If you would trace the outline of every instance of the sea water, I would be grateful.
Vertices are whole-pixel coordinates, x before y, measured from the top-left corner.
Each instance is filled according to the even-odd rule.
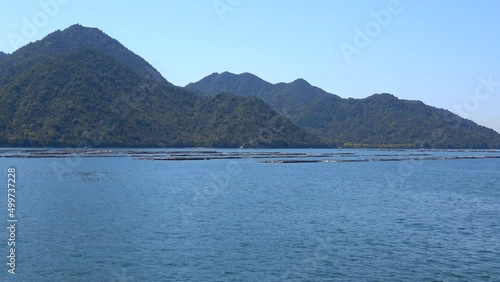
[[[4,220],[0,241],[2,281],[422,281],[500,281],[500,159],[475,159],[294,163],[262,163],[253,158],[220,159],[192,161],[153,161],[120,155],[120,157],[50,158],[0,158],[1,180],[0,206]],[[16,274],[9,273],[7,172],[8,168],[16,168]],[[352,154],[350,159],[423,153],[419,151],[391,151],[343,150]],[[425,154],[438,157],[500,155],[499,151],[481,152],[431,151]],[[268,150],[316,154],[337,150]],[[249,153],[267,151],[237,150]]]

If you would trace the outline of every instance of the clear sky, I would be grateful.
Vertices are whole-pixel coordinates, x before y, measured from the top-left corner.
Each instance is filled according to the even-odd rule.
[[[229,71],[235,73],[250,72],[272,83],[292,81],[302,77],[312,84],[342,97],[364,98],[372,94],[386,92],[403,99],[420,100],[430,105],[447,109],[500,132],[500,1],[492,0],[461,1],[401,0],[312,0],[308,1],[280,0],[144,0],[140,1],[44,0],[34,1],[0,0],[0,50],[11,54],[22,43],[38,40],[58,29],[63,29],[75,23],[99,28],[151,63],[172,83],[182,86],[215,72]]]

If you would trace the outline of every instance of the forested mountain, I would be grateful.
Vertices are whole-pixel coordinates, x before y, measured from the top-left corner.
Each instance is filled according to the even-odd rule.
[[[1,61],[7,58],[8,56],[6,53],[2,52],[0,52],[0,61]]]
[[[289,120],[280,115],[269,106],[259,99],[252,97],[246,97],[242,98],[233,94],[221,93],[213,97],[200,97],[195,105],[194,124],[197,126],[195,131],[201,133],[195,141],[203,146],[230,147],[235,147],[239,146],[248,147],[279,147],[283,148],[294,147],[317,147],[326,146],[326,144],[293,123]],[[240,140],[246,140],[243,144]],[[262,125],[257,127],[255,124]]]
[[[302,79],[287,83],[272,84],[248,73],[237,75],[226,72],[221,74],[215,73],[184,88],[175,86],[168,82],[150,64],[98,29],[74,25],[62,31],[57,31],[8,55],[0,51],[0,103],[4,109],[0,114],[0,146],[26,146],[159,147],[184,147],[191,146],[218,147],[313,147],[334,146],[357,147],[478,148],[500,148],[500,133],[461,118],[448,111],[428,106],[418,101],[401,100],[390,94],[376,94],[364,99],[345,99],[326,92]]]
[[[396,147],[439,148],[500,148],[500,134],[491,129],[478,125],[471,121],[462,118],[446,110],[428,106],[419,101],[401,100],[390,94],[377,94],[364,99],[343,99],[311,85],[302,79],[287,83],[272,84],[248,73],[238,75],[225,72],[220,74],[214,73],[195,83],[188,84],[185,88],[198,90],[210,96],[220,92],[228,92],[247,97],[251,96],[258,97],[298,125],[319,136],[325,138],[328,142],[347,147]]]
[[[138,147],[192,147],[196,146],[217,147],[308,147],[324,146],[323,141],[287,120],[261,101],[253,98],[245,98],[229,94],[223,94],[210,98],[197,95],[183,88],[172,85],[144,60],[99,30],[76,25],[62,31],[57,31],[38,41],[30,44],[7,56],[0,56],[0,104],[4,110],[0,114],[0,145],[5,146]]]
[[[188,84],[186,88],[200,91],[208,96],[212,96],[218,93],[223,92],[233,93],[237,95],[249,97],[256,97],[262,100],[284,115],[292,117],[299,114],[303,107],[309,103],[326,97],[340,100],[341,98],[335,95],[330,94],[317,87],[313,87],[306,81],[302,79],[298,79],[291,83],[284,83],[272,84],[250,73],[245,73],[238,75],[227,72],[220,74],[214,73],[204,78],[198,82]]]
[[[6,59],[0,66],[0,84],[9,81],[14,77],[42,62],[54,56],[66,54],[82,49],[91,49],[97,51],[114,59],[138,73],[150,79],[166,82],[159,72],[154,69],[151,65],[139,56],[130,51],[119,42],[107,35],[99,29],[86,27],[76,24],[62,31],[58,30],[50,34],[41,40],[27,45],[19,49]]]

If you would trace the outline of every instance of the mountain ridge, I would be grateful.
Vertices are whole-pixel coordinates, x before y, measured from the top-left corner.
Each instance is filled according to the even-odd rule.
[[[269,106],[257,99],[229,94],[205,97],[169,83],[146,61],[98,29],[74,25],[64,30],[57,31],[38,41],[26,45],[0,61],[0,103],[7,110],[0,113],[0,146],[61,147],[263,147],[320,147],[326,144],[319,138],[297,126],[280,115]]]
[[[323,147],[444,148],[500,148],[500,133],[460,117],[451,112],[426,105],[422,101],[402,100],[389,93],[374,94],[364,99],[345,99],[325,91],[300,78],[288,83],[270,83],[251,73],[235,74],[228,72],[210,74],[201,80],[182,87],[171,84],[145,60],[97,28],[88,28],[78,24],[54,32],[42,39],[27,45],[10,54],[0,53],[0,103],[7,109],[0,114],[0,146],[82,146],[105,147],[115,146],[132,147],[198,147]]]
[[[334,98],[341,98],[335,95],[330,94],[318,87],[311,86],[308,82],[303,79],[297,79],[290,83],[281,83],[273,84],[264,80],[257,76],[248,72],[238,75],[228,72],[214,73],[195,83],[189,83],[185,88],[201,91],[210,96],[214,95],[220,92],[224,92],[233,93],[242,96],[253,96],[261,99],[265,102],[270,105],[276,110],[288,118],[292,117],[294,112],[300,110],[300,104],[308,103],[317,98],[329,95]],[[209,80],[210,87],[203,87],[203,90],[195,85],[203,80]],[[312,91],[306,96],[302,95],[301,89],[305,86],[312,87]]]
[[[154,80],[166,82],[166,79],[152,66],[138,55],[129,50],[117,40],[109,36],[99,29],[95,28],[85,27],[79,24],[75,24],[65,29],[54,31],[42,39],[28,44],[9,55],[1,64],[0,68],[8,68],[10,72],[0,77],[0,84],[5,82],[12,76],[14,76],[48,59],[55,54],[68,53],[81,48],[95,49],[111,56],[118,61],[132,68],[142,74]],[[22,63],[15,59],[20,57],[24,57]]]
[[[254,75],[250,84],[240,77],[249,77],[248,72],[240,75],[225,72],[220,74],[214,73],[196,82],[188,84],[186,88],[197,90],[211,96],[218,92],[228,92],[243,96],[254,96],[261,99],[282,114],[300,126],[332,143],[347,147],[351,146],[374,147],[393,146],[421,148],[500,148],[500,134],[492,129],[477,124],[469,120],[464,119],[444,109],[429,106],[418,100],[405,100],[388,93],[374,94],[362,99],[342,98],[311,85],[303,79],[297,79],[289,83],[280,83],[272,84]],[[447,138],[435,138],[437,134]]]

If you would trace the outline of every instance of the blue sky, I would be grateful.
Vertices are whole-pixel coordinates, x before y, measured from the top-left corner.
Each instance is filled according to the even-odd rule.
[[[2,7],[0,14],[0,51],[12,53],[20,43],[38,40],[55,30],[65,28],[75,23],[99,28],[151,63],[172,83],[182,86],[215,72],[231,71],[235,73],[250,72],[272,83],[293,81],[298,78],[304,78],[314,85],[343,97],[363,98],[376,93],[387,92],[404,99],[420,100],[430,105],[447,109],[500,132],[500,23],[498,19],[500,1],[488,0],[469,1],[391,0],[339,0],[335,1],[323,0],[302,1],[226,0],[104,1],[50,0],[30,1],[0,0]]]

